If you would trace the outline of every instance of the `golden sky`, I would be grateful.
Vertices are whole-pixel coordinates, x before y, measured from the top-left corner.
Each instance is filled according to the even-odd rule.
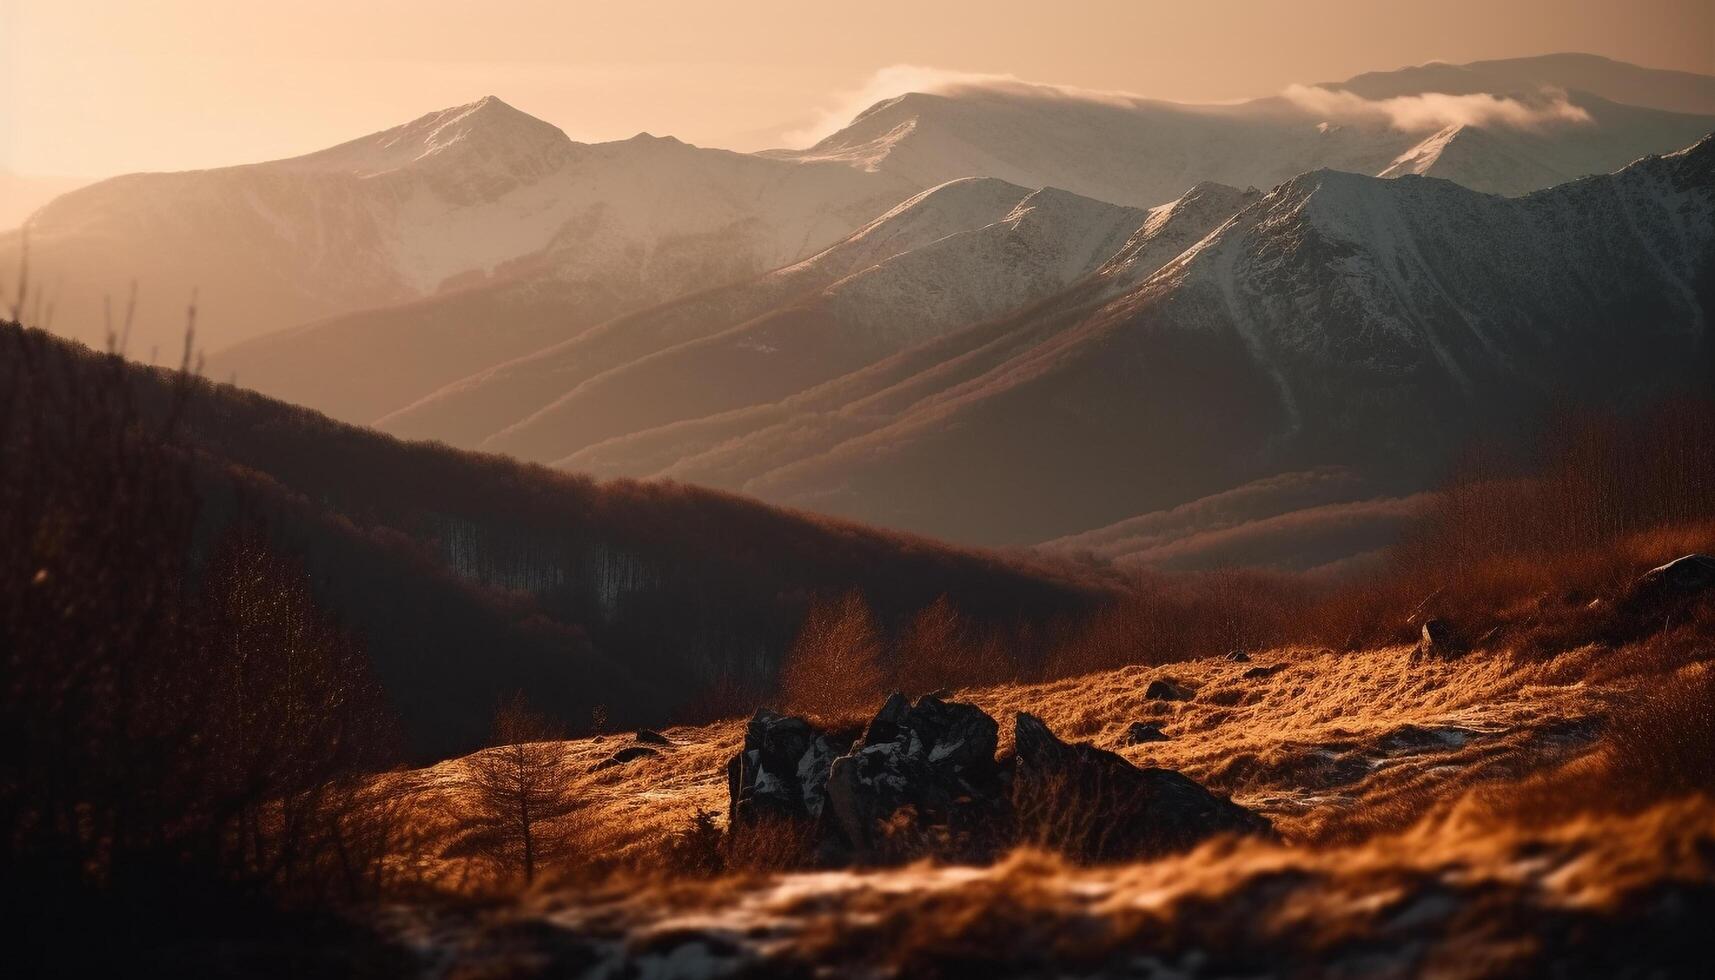
[[[0,169],[26,174],[93,175],[243,163],[306,152],[491,93],[560,127],[576,140],[616,139],[647,130],[704,145],[754,149],[804,138],[825,121],[931,72],[881,71],[892,66],[987,74],[1188,101],[1223,101],[1278,92],[1290,83],[1323,81],[1437,59],[1455,62],[1557,51],[1588,51],[1646,65],[1715,74],[1715,0],[1452,0],[1406,4],[1383,0],[1179,0],[827,2],[759,0],[539,0],[0,0]]]

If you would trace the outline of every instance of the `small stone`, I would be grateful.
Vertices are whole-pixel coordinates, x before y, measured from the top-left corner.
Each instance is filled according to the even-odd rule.
[[[627,765],[640,759],[653,758],[659,758],[662,754],[654,749],[643,746],[630,746],[619,750],[596,765],[595,769],[600,770]]]
[[[1134,722],[1129,726],[1124,740],[1125,744],[1131,745],[1165,741],[1170,739],[1157,725],[1140,722]]]
[[[1150,700],[1175,701],[1188,701],[1192,699],[1194,692],[1187,688],[1167,680],[1154,680],[1147,686],[1144,697]]]
[[[1469,647],[1446,621],[1438,619],[1428,619],[1422,625],[1420,641],[1413,655],[1419,658],[1433,658],[1447,660],[1456,659],[1469,651]]]

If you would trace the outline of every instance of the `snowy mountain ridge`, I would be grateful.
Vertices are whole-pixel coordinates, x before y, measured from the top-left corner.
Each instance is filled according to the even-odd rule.
[[[831,244],[920,188],[890,175],[866,174],[838,165],[803,165],[647,137],[603,144],[575,144],[556,128],[490,97],[306,156],[217,170],[132,175],[108,180],[61,197],[35,214],[30,232],[33,269],[58,285],[60,317],[82,338],[98,344],[103,296],[123,295],[133,279],[143,286],[136,331],[142,344],[172,346],[183,329],[181,298],[197,290],[206,345],[215,351],[252,336],[361,308],[411,301],[442,291],[530,275],[616,295],[615,304],[637,307],[777,267]],[[19,251],[21,234],[0,235],[0,254]]]

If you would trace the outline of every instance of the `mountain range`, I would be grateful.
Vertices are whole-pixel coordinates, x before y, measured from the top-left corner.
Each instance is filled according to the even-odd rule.
[[[301,158],[223,170],[115,178],[59,198],[31,218],[28,261],[62,332],[99,343],[103,300],[136,278],[144,293],[129,352],[176,343],[193,285],[212,375],[397,435],[504,453],[595,475],[668,478],[956,540],[1172,566],[1231,562],[1250,555],[1304,568],[1370,549],[1407,519],[1417,491],[1476,433],[1521,423],[1553,401],[1620,405],[1715,378],[1707,321],[1715,295],[1715,78],[1647,69],[1578,54],[1375,72],[1234,105],[1194,106],[1017,83],[961,85],[884,100],[810,148],[739,155],[652,137],[585,145],[492,97]]]

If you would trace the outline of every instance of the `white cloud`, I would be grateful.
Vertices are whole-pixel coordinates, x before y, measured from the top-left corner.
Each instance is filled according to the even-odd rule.
[[[1140,97],[1129,94],[1030,82],[1009,74],[976,73],[917,65],[897,64],[877,70],[862,85],[838,94],[809,125],[781,134],[788,146],[807,146],[845,127],[860,113],[879,102],[912,92],[946,94],[984,90],[1049,99],[1065,99],[1127,105],[1140,101]]]
[[[1405,132],[1435,131],[1453,125],[1486,125],[1535,130],[1552,124],[1587,124],[1593,121],[1585,110],[1571,103],[1564,92],[1546,89],[1533,98],[1526,99],[1482,93],[1457,95],[1441,93],[1427,93],[1374,100],[1346,91],[1294,84],[1284,92],[1286,98],[1306,111],[1335,120],[1383,122]]]

